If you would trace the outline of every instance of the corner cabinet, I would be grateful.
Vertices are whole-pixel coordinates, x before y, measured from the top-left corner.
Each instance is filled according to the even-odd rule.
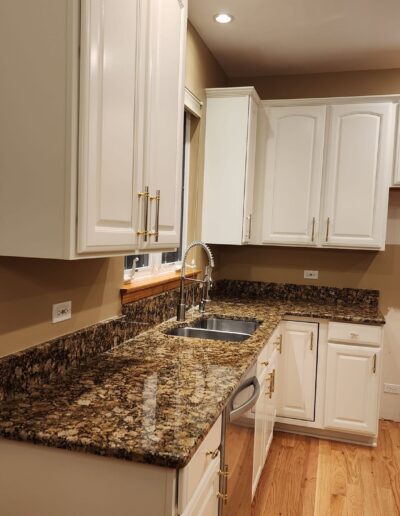
[[[187,4],[185,0],[119,0],[61,0],[56,3],[44,0],[45,18],[26,1],[4,3],[0,24],[0,41],[16,58],[7,61],[9,68],[4,83],[4,94],[0,101],[2,137],[0,147],[2,174],[0,188],[0,255],[66,259],[124,254],[157,247],[172,249],[179,245],[180,221],[184,77]],[[7,24],[14,28],[6,31]]]
[[[242,87],[238,88],[206,89],[207,96],[204,181],[202,224],[202,241],[213,244],[217,243],[239,245],[249,243],[252,231],[253,205],[253,189],[255,165],[257,118],[259,98],[254,88]]]
[[[254,244],[263,244],[371,249],[384,250],[385,243],[389,189],[393,167],[393,147],[394,137],[395,99],[385,97],[370,99],[366,97],[335,103],[341,99],[319,99],[295,101],[291,104],[287,101],[265,101],[262,114],[266,119],[265,135],[260,145],[265,148],[263,164],[256,170],[259,176],[257,180],[264,193],[262,197],[258,196],[258,204],[262,204],[262,220],[257,223],[260,228]],[[255,212],[261,212],[258,205]]]

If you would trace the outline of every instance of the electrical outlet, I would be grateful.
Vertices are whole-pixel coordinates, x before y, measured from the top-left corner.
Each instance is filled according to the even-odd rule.
[[[398,384],[396,384],[384,383],[384,391],[385,393],[400,394],[400,385]]]
[[[319,273],[319,271],[308,270],[304,270],[304,278],[307,279],[318,279]]]
[[[68,301],[60,303],[56,304],[53,304],[52,311],[52,321],[53,323],[57,323],[71,318],[72,314],[72,305],[71,301]]]

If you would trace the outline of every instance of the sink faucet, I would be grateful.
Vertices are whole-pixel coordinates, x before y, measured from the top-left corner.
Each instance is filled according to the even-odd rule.
[[[214,259],[210,248],[204,243],[200,241],[193,241],[187,248],[183,256],[180,283],[180,292],[177,316],[177,321],[184,321],[186,314],[185,289],[185,282],[190,281],[202,284],[202,297],[199,306],[199,311],[204,314],[206,304],[209,299],[209,291],[212,281],[211,275],[214,264]],[[205,268],[203,280],[200,280],[186,277],[186,261],[189,251],[193,248],[198,246],[203,248],[207,255],[208,259],[208,264]]]

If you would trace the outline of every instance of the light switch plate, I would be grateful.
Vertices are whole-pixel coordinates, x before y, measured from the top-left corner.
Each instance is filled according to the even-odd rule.
[[[67,301],[65,302],[60,303],[56,304],[53,304],[52,311],[52,322],[55,323],[70,319],[72,315],[72,305],[71,301]]]
[[[311,270],[304,270],[304,278],[307,279],[318,279],[319,273],[319,271]]]

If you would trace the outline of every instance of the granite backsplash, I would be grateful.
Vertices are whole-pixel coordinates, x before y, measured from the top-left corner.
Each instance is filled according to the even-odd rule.
[[[265,298],[270,300],[291,301],[304,301],[323,304],[353,306],[353,305],[364,306],[371,308],[377,308],[379,304],[379,291],[377,290],[346,288],[341,288],[322,286],[272,283],[247,281],[241,280],[218,280],[215,285],[211,294],[216,298],[255,298],[259,300]]]
[[[43,383],[62,381],[66,376],[77,368],[88,363],[98,355],[119,345],[160,323],[175,316],[180,290],[176,289],[122,306],[122,316],[92,326],[33,347],[0,359],[0,400],[15,396],[31,387],[36,387]],[[307,301],[316,303],[342,306],[378,307],[379,299],[379,290],[343,289],[338,288],[228,280],[219,280],[214,285],[211,296],[217,299],[226,298],[250,298],[289,301]],[[200,296],[199,288],[188,288],[188,302],[198,303]]]

